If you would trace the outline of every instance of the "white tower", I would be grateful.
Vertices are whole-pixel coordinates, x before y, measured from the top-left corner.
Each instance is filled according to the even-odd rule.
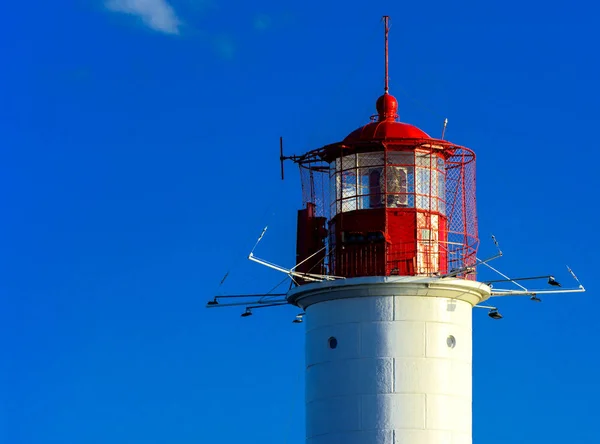
[[[288,299],[306,310],[306,423],[307,444],[471,444],[472,418],[472,306],[489,297],[491,289],[485,284],[455,278],[401,277],[360,277],[330,282],[303,285],[290,292]]]

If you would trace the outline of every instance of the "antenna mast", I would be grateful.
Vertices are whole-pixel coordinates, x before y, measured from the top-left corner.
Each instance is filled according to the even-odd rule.
[[[388,94],[389,89],[389,85],[388,62],[388,44],[389,22],[389,16],[383,16],[384,26],[384,30],[385,52],[385,69],[384,90],[384,94]]]

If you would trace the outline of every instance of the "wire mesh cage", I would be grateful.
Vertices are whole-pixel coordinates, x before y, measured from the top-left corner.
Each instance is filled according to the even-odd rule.
[[[327,163],[320,161],[310,161],[305,163],[299,163],[300,177],[302,192],[302,201],[304,208],[308,202],[314,204],[316,209],[316,216],[330,218],[330,189],[329,166]]]
[[[477,250],[479,245],[476,206],[476,175],[475,154],[469,149],[462,147],[454,147],[450,156],[446,161],[446,202],[448,225],[448,267],[450,271],[475,265]],[[475,275],[472,273],[466,276],[470,279],[475,279]]]
[[[329,273],[348,277],[370,275],[442,275],[475,266],[478,243],[475,191],[475,156],[472,150],[443,141],[424,139],[400,141],[366,149],[339,150],[334,154],[323,148],[308,153],[294,160],[299,164],[304,206],[314,205],[315,216],[327,218],[330,234],[326,241]],[[474,273],[460,272],[457,276],[474,280]]]

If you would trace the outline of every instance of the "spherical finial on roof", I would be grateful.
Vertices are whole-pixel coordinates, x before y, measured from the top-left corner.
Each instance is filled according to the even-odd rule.
[[[398,111],[398,103],[395,97],[387,93],[377,98],[376,107],[379,117],[379,121],[390,120],[392,121],[398,118],[397,109]]]

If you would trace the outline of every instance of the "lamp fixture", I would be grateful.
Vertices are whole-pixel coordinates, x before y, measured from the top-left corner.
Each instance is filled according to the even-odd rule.
[[[304,322],[303,321],[303,316],[306,314],[304,313],[299,313],[301,314],[296,315],[295,319],[291,322],[297,324]]]
[[[252,312],[250,308],[246,308],[246,311],[240,315],[242,316],[240,317],[247,317],[252,315]]]
[[[489,317],[496,320],[502,319],[503,317],[499,312],[497,308],[493,308],[492,310],[491,308],[488,314]]]
[[[556,280],[553,276],[549,276],[548,279],[548,283],[549,285],[561,287],[561,284],[557,281]]]

